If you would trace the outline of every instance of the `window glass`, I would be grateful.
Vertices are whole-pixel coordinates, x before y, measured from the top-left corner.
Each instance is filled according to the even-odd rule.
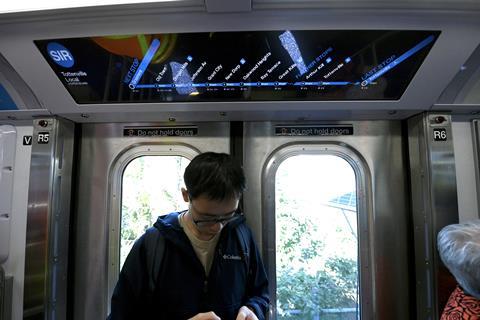
[[[309,319],[342,320],[359,319],[359,294],[357,217],[355,173],[347,161],[337,156],[327,155],[299,155],[287,159],[279,167],[275,178],[276,266],[277,294],[277,319]]]
[[[120,268],[121,268],[135,240],[143,234],[147,228],[153,225],[158,216],[172,212],[187,209],[187,203],[185,203],[181,195],[181,189],[184,185],[183,180],[183,174],[186,167],[190,162],[187,158],[179,156],[142,156],[131,161],[125,169],[122,180],[122,198],[120,242]]]

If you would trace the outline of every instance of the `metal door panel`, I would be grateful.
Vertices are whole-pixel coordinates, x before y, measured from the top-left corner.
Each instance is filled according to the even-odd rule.
[[[282,159],[301,152],[316,153],[335,153],[349,159],[356,173],[359,209],[359,244],[361,312],[362,319],[409,319],[411,314],[409,295],[410,291],[409,284],[410,275],[409,270],[408,208],[405,165],[401,123],[397,121],[364,121],[360,122],[331,122],[327,124],[351,124],[355,134],[342,136],[275,136],[275,126],[286,123],[262,122],[245,123],[244,164],[249,186],[244,196],[245,210],[258,241],[262,243],[263,253],[271,283],[276,272],[273,268],[275,247],[272,243],[275,229],[272,219],[275,215],[274,184],[272,171],[276,170],[275,158]],[[271,286],[271,294],[276,289]]]
[[[74,300],[73,313],[74,319],[104,319],[107,315],[110,296],[109,287],[113,281],[112,270],[111,264],[115,264],[111,250],[113,238],[110,225],[115,219],[114,215],[119,215],[119,209],[110,203],[112,186],[117,183],[113,177],[118,177],[118,173],[111,170],[121,170],[122,166],[117,164],[136,154],[158,154],[156,146],[176,146],[186,152],[188,157],[198,152],[212,151],[229,153],[230,144],[229,135],[231,129],[228,123],[217,122],[192,124],[198,128],[198,135],[191,137],[123,137],[123,130],[127,127],[164,127],[166,124],[150,123],[143,123],[87,124],[82,126],[77,197],[76,201],[77,205],[74,220],[75,253],[74,264]]]

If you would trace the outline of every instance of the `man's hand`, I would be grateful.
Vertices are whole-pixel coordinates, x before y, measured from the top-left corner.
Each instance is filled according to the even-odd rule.
[[[200,313],[189,319],[190,320],[221,320],[221,318],[216,315],[213,311],[205,313]]]
[[[258,320],[258,319],[254,312],[246,306],[242,306],[239,311],[237,316],[236,320]]]

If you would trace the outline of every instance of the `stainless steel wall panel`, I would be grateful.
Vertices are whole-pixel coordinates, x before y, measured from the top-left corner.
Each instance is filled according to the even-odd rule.
[[[459,222],[464,222],[480,218],[478,207],[478,171],[475,169],[476,174],[472,174],[472,169],[478,167],[478,155],[476,146],[474,125],[470,119],[465,119],[452,115],[452,127],[453,143],[455,159],[455,164],[457,187],[457,195]]]
[[[449,114],[425,113],[408,120],[410,169],[411,180],[412,208],[415,248],[415,259],[417,319],[438,319],[445,299],[443,293],[439,291],[438,280],[446,271],[439,258],[436,247],[436,237],[441,228],[449,224],[458,222],[458,212],[455,165],[451,124],[451,118]],[[440,132],[444,132],[444,137],[437,136]]]
[[[65,120],[51,119],[39,119],[34,121],[34,125],[27,219],[27,232],[25,260],[24,318],[66,319],[67,278],[71,180],[74,136],[73,123]]]

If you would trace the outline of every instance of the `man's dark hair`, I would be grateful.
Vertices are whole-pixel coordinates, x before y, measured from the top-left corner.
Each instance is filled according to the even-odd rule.
[[[184,180],[190,198],[194,199],[202,195],[206,196],[209,200],[225,200],[233,197],[240,198],[246,186],[246,180],[243,170],[233,157],[227,154],[223,153],[206,152],[195,157],[185,169]]]

